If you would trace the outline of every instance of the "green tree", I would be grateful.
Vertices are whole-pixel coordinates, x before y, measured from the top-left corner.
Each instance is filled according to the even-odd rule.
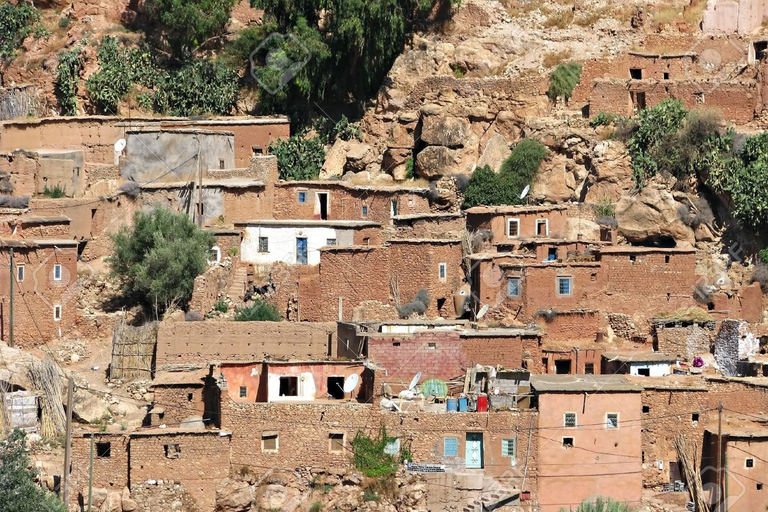
[[[196,227],[186,215],[173,212],[161,205],[148,212],[138,211],[134,216],[132,229],[126,226],[112,236],[114,247],[112,256],[108,260],[112,275],[121,279],[125,296],[134,303],[141,304],[159,314],[173,305],[186,306],[192,295],[195,278],[205,270],[209,251],[216,240],[212,234]]]
[[[0,509],[4,512],[66,512],[66,507],[55,495],[40,488],[35,482],[36,471],[30,468],[31,463],[25,443],[26,435],[23,431],[16,429],[5,439],[0,441]]]
[[[642,110],[638,116],[637,123],[637,128],[630,140],[627,148],[630,155],[634,181],[638,187],[642,187],[648,178],[657,174],[660,170],[658,161],[653,156],[654,152],[660,144],[673,135],[679,130],[687,114],[680,100],[670,98],[653,107]]]
[[[170,113],[171,115],[184,117],[193,115],[210,114],[229,115],[236,104],[239,91],[238,78],[237,73],[222,62],[203,60],[194,60],[178,69],[170,72],[158,79],[156,90],[151,99],[154,110],[159,113]]]
[[[79,79],[79,75],[82,68],[81,47],[78,45],[68,51],[61,51],[59,54],[59,62],[57,66],[57,78],[55,87],[61,108],[61,114],[65,116],[74,116],[78,114],[77,103],[77,86]]]
[[[580,80],[582,69],[581,64],[572,62],[568,64],[560,64],[550,73],[550,84],[547,94],[550,100],[554,101],[561,97],[567,102],[570,98],[575,88],[578,84]]]
[[[284,139],[279,139],[271,143],[268,148],[271,154],[275,155],[277,160],[279,177],[284,180],[300,180],[317,179],[325,158],[325,151],[319,137],[307,138],[303,133]]]
[[[22,1],[14,3],[3,1],[0,5],[0,59],[9,61],[14,59],[24,39],[32,33],[38,25],[40,21],[40,13],[31,3]]]
[[[146,0],[145,11],[151,24],[156,28],[156,39],[166,41],[174,57],[178,59],[186,59],[193,55],[195,50],[209,39],[222,35],[230,18],[231,11],[237,0]]]

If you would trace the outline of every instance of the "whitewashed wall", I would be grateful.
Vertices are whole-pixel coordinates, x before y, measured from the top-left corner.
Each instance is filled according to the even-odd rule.
[[[630,375],[638,376],[639,374],[638,370],[643,369],[650,369],[650,377],[658,377],[665,376],[670,374],[670,364],[665,362],[660,362],[656,363],[630,363]]]
[[[317,265],[320,261],[320,248],[326,246],[328,239],[336,239],[339,246],[345,246],[352,245],[354,240],[354,231],[350,229],[327,227],[262,226],[250,226],[245,228],[240,252],[242,261],[254,264],[269,264],[279,262],[290,264],[296,264],[296,238],[307,238],[308,250],[307,261],[308,265]],[[259,237],[268,237],[269,253],[259,253]]]

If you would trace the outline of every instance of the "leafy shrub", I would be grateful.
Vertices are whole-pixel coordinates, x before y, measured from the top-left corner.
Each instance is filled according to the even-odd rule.
[[[226,301],[222,300],[218,300],[214,305],[214,310],[224,313],[227,313],[229,309],[229,306]]]
[[[270,143],[269,150],[277,159],[279,178],[285,180],[298,180],[317,179],[325,158],[325,151],[322,143],[318,137],[306,138],[304,134],[298,134],[285,139],[279,139]]]
[[[422,315],[426,312],[429,302],[429,292],[425,289],[421,289],[416,295],[414,299],[398,308],[398,313],[401,318],[408,318],[415,313],[421,315]]]
[[[234,318],[235,321],[270,321],[277,322],[283,320],[276,306],[273,304],[261,298],[257,298],[252,305],[235,309]]]
[[[59,20],[58,25],[60,28],[65,29],[69,26],[70,21],[71,21],[69,17],[61,17]]]
[[[589,121],[590,127],[606,126],[612,124],[616,119],[616,115],[608,113],[601,111]]]
[[[59,54],[59,62],[57,66],[57,78],[55,86],[61,109],[62,115],[69,116],[77,115],[78,111],[77,106],[77,87],[79,79],[79,75],[82,68],[81,48],[79,45],[68,51],[61,51]]]
[[[156,91],[152,98],[155,112],[184,117],[209,113],[223,115],[230,114],[237,100],[239,89],[239,79],[236,72],[221,62],[204,60],[195,60],[160,78]]]
[[[35,481],[37,472],[30,460],[29,453],[26,442],[26,433],[19,429],[15,429],[4,439],[0,440],[0,503],[3,503],[3,510],[11,512],[43,511],[50,512],[64,512],[68,509],[56,496],[40,487]]]
[[[560,508],[558,512],[636,512],[636,509],[625,503],[616,501],[610,498],[599,496],[593,500],[591,499],[584,500],[575,510],[572,509]]]
[[[765,249],[760,250],[758,254],[758,257],[760,261],[767,265],[768,265],[768,248],[763,248]]]
[[[318,133],[321,140],[324,144],[332,144],[337,140],[349,141],[355,139],[362,142],[362,134],[359,126],[354,124],[350,123],[346,115],[342,115],[339,121],[335,122],[327,117],[319,117],[315,124],[315,128]]]
[[[578,84],[580,80],[582,69],[582,65],[574,62],[567,64],[560,64],[554,69],[550,75],[550,85],[547,94],[551,101],[555,101],[561,97],[567,102],[570,98],[575,88]]]
[[[309,512],[320,512],[323,510],[324,506],[322,502],[317,501],[313,503],[309,510]]]
[[[638,116],[637,128],[630,140],[627,148],[632,160],[633,178],[638,187],[642,187],[648,178],[655,175],[659,170],[658,162],[651,156],[656,147],[675,133],[680,127],[687,113],[680,100],[670,98],[653,107],[642,110]]]
[[[385,451],[388,444],[397,438],[387,436],[386,428],[382,425],[378,433],[375,437],[366,436],[362,431],[358,431],[351,442],[352,462],[357,469],[362,472],[364,476],[371,478],[385,478],[395,474],[398,467],[398,459],[396,455],[390,454]]]
[[[0,60],[13,60],[16,56],[18,50],[26,37],[34,32],[40,21],[40,12],[29,2],[21,1],[16,3],[4,2],[0,5]]]
[[[211,233],[200,229],[183,213],[175,213],[166,208],[157,206],[149,212],[137,211],[133,219],[133,227],[124,226],[111,237],[113,242],[113,253],[108,260],[112,275],[122,280],[124,294],[128,300],[152,309],[156,315],[174,305],[185,307],[192,295],[195,278],[206,269],[209,249],[214,245],[215,239]]]
[[[595,215],[598,217],[608,217],[610,218],[615,217],[615,205],[613,201],[609,198],[602,198],[594,206]]]
[[[468,186],[465,192],[464,208],[482,205],[509,205],[522,204],[524,200],[519,197],[526,185],[531,185],[541,163],[548,153],[546,147],[539,142],[531,139],[525,139],[516,145],[511,154],[502,164],[498,174],[487,166],[475,170],[469,180]]]
[[[66,193],[65,188],[57,184],[51,190],[46,184],[41,195],[51,198],[56,199],[65,197]]]
[[[405,178],[408,179],[413,179],[416,177],[414,169],[414,161],[413,157],[411,157],[406,161]]]
[[[157,29],[157,40],[167,41],[173,55],[180,59],[190,57],[197,48],[213,37],[223,34],[230,17],[231,11],[237,0],[146,0],[144,11],[148,18],[149,23]]]

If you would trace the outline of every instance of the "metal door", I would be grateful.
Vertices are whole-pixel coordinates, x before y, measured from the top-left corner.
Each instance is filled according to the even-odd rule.
[[[465,454],[465,468],[475,468],[479,469],[483,468],[483,433],[466,433]]]

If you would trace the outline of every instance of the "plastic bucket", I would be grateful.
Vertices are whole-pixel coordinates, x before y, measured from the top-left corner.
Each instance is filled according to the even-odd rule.
[[[459,412],[467,412],[468,410],[468,399],[465,397],[460,397],[458,403],[458,408]]]
[[[485,394],[479,394],[477,398],[477,412],[487,412],[488,410],[488,396]]]
[[[448,412],[458,412],[458,400],[455,398],[447,398],[446,401],[446,407]]]

